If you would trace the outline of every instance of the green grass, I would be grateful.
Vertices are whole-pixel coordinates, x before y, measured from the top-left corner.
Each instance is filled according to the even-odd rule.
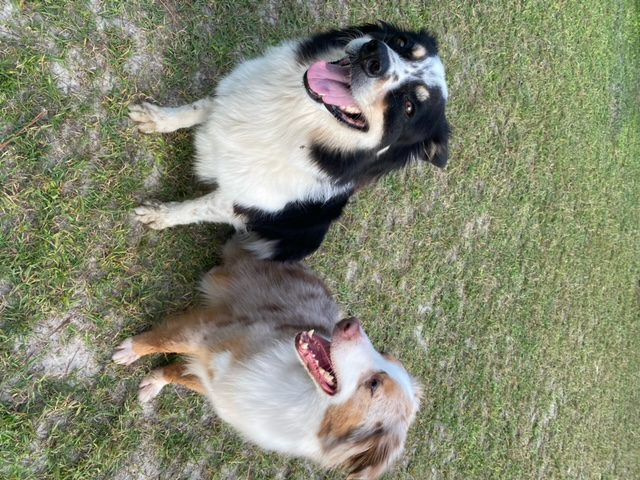
[[[321,2],[310,8],[303,2],[187,2],[105,1],[92,10],[82,2],[20,2],[0,16],[0,145],[0,222],[0,478],[168,478],[342,478],[248,446],[214,416],[203,400],[182,390],[167,389],[151,410],[143,410],[134,399],[137,383],[157,358],[126,370],[109,364],[111,349],[122,337],[146,328],[168,312],[184,309],[194,301],[198,276],[217,263],[228,227],[202,225],[154,233],[131,223],[128,212],[142,200],[188,198],[202,192],[191,175],[191,135],[142,136],[126,121],[127,104],[144,97],[172,105],[204,96],[235,63],[285,39],[326,27],[381,18],[411,27],[428,27],[439,37],[451,93],[448,115],[454,129],[448,170],[441,173],[423,165],[389,177],[358,195],[310,263],[326,279],[347,310],[361,317],[375,343],[397,354],[425,385],[425,399],[402,461],[389,478],[611,478],[640,478],[640,349],[640,253],[640,36],[638,2],[439,2],[435,3]],[[44,368],[78,342],[84,346],[61,375],[48,375]],[[88,361],[89,369],[76,369],[78,358]]]

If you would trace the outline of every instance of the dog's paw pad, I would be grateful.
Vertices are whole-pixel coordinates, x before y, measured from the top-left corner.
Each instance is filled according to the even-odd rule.
[[[133,342],[132,338],[128,338],[119,345],[115,350],[112,356],[112,360],[116,363],[124,365],[130,365],[141,357],[133,350]]]
[[[162,107],[159,107],[146,102],[133,105],[129,107],[129,117],[136,123],[137,127],[141,132],[146,133],[163,132],[161,126],[165,120],[165,116],[162,112]]]
[[[168,210],[167,207],[161,204],[153,203],[147,203],[134,209],[134,214],[137,221],[150,227],[156,230],[161,230],[171,226],[171,224],[167,219],[167,214]]]
[[[150,401],[158,395],[164,386],[169,383],[165,379],[161,369],[157,369],[143,379],[139,386],[138,397],[140,403],[146,403]]]

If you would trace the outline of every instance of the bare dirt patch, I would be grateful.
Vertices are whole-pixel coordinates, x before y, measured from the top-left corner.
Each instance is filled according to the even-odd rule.
[[[14,287],[8,280],[4,279],[0,279],[0,314],[6,309],[9,303],[10,299],[10,295]],[[0,319],[0,326],[2,326],[4,322]]]
[[[486,235],[489,229],[491,222],[491,220],[489,216],[485,214],[481,214],[479,217],[466,223],[464,229],[463,234],[463,238],[468,239],[475,236],[477,237]]]
[[[358,265],[356,261],[352,260],[348,262],[348,264],[345,281],[350,282],[350,283],[354,281],[356,277],[358,270]]]
[[[66,95],[72,95],[87,98],[108,95],[117,85],[117,80],[111,69],[106,53],[95,45],[88,47],[67,47],[63,60],[52,60],[51,65],[51,72],[56,81],[56,85],[60,91]],[[51,54],[57,54],[57,49],[52,41],[46,43],[44,50],[51,50]],[[57,32],[51,32],[54,36]]]
[[[92,377],[98,372],[99,368],[94,354],[82,340],[78,337],[74,337],[63,344],[59,344],[58,348],[50,349],[38,362],[36,368],[43,371],[47,376],[64,378],[73,372],[77,372],[83,377]]]
[[[21,25],[20,13],[13,3],[10,1],[6,1],[0,8],[0,37],[17,39],[18,36],[14,30]]]
[[[128,458],[125,465],[114,475],[114,480],[144,480],[157,478],[161,478],[162,471],[160,459],[158,455],[158,447],[154,446],[143,434],[141,443],[138,447]]]
[[[163,69],[163,56],[159,47],[160,32],[154,31],[152,42],[146,32],[135,24],[133,20],[124,16],[112,18],[107,18],[102,15],[102,2],[99,0],[92,0],[89,5],[90,9],[95,16],[96,24],[99,34],[104,34],[106,30],[114,28],[131,40],[133,44],[133,53],[126,62],[124,70],[144,85],[148,85],[153,80],[157,81],[161,76]]]
[[[161,186],[161,182],[163,174],[157,164],[154,163],[152,169],[151,173],[145,178],[144,183],[144,187],[146,192],[153,192],[158,190]]]
[[[175,476],[175,478],[183,478],[191,480],[203,480],[207,478],[206,473],[206,459],[202,459],[197,462],[187,462],[183,465],[181,467]]]
[[[69,418],[56,409],[43,414],[35,423],[35,437],[29,444],[30,452],[29,457],[24,461],[24,465],[35,475],[40,476],[46,472],[47,466],[47,452],[52,434],[57,430],[65,428],[69,422]]]
[[[423,325],[418,325],[415,327],[414,334],[415,338],[418,344],[424,351],[428,353],[429,351],[429,344],[428,340],[424,338],[423,331]]]
[[[66,94],[76,93],[79,92],[82,82],[83,84],[82,72],[80,68],[78,68],[80,64],[80,57],[76,49],[72,49],[67,57],[67,63],[66,65],[58,61],[53,61],[51,65],[52,74],[56,80],[56,84],[61,91]]]
[[[19,338],[16,342],[15,350],[26,357],[32,373],[44,376],[58,378],[67,378],[72,374],[81,379],[89,379],[96,375],[100,369],[95,353],[86,343],[78,333],[69,333],[72,329],[78,332],[87,331],[89,322],[76,311],[72,310],[63,316],[57,316],[46,319],[36,326],[29,336]]]
[[[71,156],[76,157],[87,155],[97,152],[100,148],[100,140],[97,128],[87,128],[86,122],[81,118],[72,118],[64,122],[55,134],[49,133],[49,146],[48,157],[52,165],[59,164],[63,162]]]

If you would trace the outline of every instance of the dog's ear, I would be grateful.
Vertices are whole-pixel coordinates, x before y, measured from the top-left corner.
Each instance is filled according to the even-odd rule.
[[[403,448],[403,442],[402,437],[398,431],[380,429],[367,439],[368,448],[347,460],[346,465],[349,472],[348,480],[373,480],[377,479],[383,475],[390,465],[400,454]]]
[[[438,131],[429,139],[424,142],[422,150],[419,155],[421,159],[429,162],[440,168],[444,168],[448,162],[448,145],[450,133],[450,129],[446,121],[442,128]]]
[[[431,163],[437,167],[442,168],[446,167],[448,160],[448,141],[446,138],[444,142],[440,140],[432,140],[424,144],[424,160],[427,160]]]
[[[376,22],[376,24],[380,29],[384,31],[393,28],[391,24],[382,20],[378,19]]]

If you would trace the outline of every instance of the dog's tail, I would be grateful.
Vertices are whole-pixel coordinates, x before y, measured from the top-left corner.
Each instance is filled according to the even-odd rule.
[[[237,233],[225,248],[225,261],[231,260],[242,254],[249,254],[258,259],[284,262],[301,260],[315,252],[322,242],[331,224],[327,223],[293,231],[280,232],[276,235],[263,236],[259,232],[250,231]]]
[[[223,249],[223,256],[225,264],[233,263],[240,259],[250,256],[262,260],[269,260],[273,259],[277,241],[273,240],[268,240],[262,239],[256,232],[242,231],[238,231],[233,236],[225,245]]]

